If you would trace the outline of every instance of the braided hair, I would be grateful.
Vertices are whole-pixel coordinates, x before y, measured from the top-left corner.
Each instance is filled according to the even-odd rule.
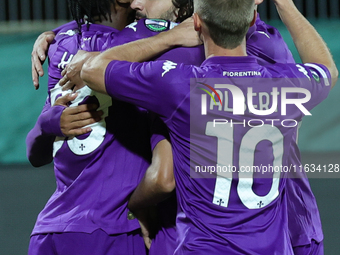
[[[192,16],[194,8],[193,5],[193,0],[172,0],[173,5],[177,8],[179,8],[179,10],[176,21],[177,22],[179,23]]]
[[[79,29],[81,25],[85,23],[84,17],[85,18],[86,16],[86,21],[90,22],[88,23],[102,22],[102,20],[103,16],[105,20],[109,20],[112,21],[111,18],[111,5],[115,6],[115,0],[68,0],[70,10],[73,18],[76,22],[77,22]]]

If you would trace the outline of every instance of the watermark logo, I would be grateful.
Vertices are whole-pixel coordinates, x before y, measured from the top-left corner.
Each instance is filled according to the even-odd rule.
[[[206,94],[202,94],[201,97],[202,102],[201,105],[201,113],[202,115],[206,115],[207,113],[207,96]],[[221,105],[222,105],[222,101],[219,95],[215,89],[209,85],[201,82],[197,82],[200,84],[205,86],[211,90],[217,97]],[[213,94],[208,91],[208,90],[204,88],[198,87],[198,89],[200,89],[206,92],[211,97],[215,104],[216,105],[218,105]]]
[[[216,106],[218,104],[213,95],[214,93],[217,97],[221,106],[223,106],[221,96],[229,92],[231,93],[233,103],[232,110],[233,115],[245,115],[246,107],[248,108],[249,112],[259,116],[266,116],[271,114],[277,111],[278,107],[279,97],[281,104],[281,115],[286,117],[287,113],[287,105],[294,105],[305,115],[312,115],[306,108],[303,104],[307,103],[311,99],[311,95],[310,91],[304,88],[290,87],[272,87],[270,92],[259,93],[257,94],[266,96],[267,100],[271,102],[271,106],[269,109],[268,105],[263,109],[255,109],[253,102],[253,98],[257,93],[254,93],[252,86],[247,88],[246,98],[243,92],[238,86],[227,84],[215,84],[213,87],[204,83],[197,82],[209,88],[213,93],[211,93],[206,89],[197,87],[209,94]],[[207,109],[208,103],[206,94],[201,94],[201,115],[207,115]],[[290,94],[300,95],[294,98],[288,98],[289,93]],[[229,100],[224,100],[224,102],[227,105]],[[227,108],[226,105],[222,108]]]

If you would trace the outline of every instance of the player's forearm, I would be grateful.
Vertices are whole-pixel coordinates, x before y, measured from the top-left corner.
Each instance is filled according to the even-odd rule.
[[[27,157],[32,165],[36,167],[42,166],[49,163],[53,161],[53,145],[56,136],[63,136],[63,135],[60,129],[60,117],[63,111],[64,107],[59,106],[55,106],[51,107],[48,103],[46,103],[43,111],[39,117],[34,127],[28,134],[26,140],[26,145]]]
[[[110,49],[101,54],[100,58],[106,58],[110,60],[116,60],[134,62],[142,62],[147,61],[159,55],[159,54],[176,46],[193,47],[201,44],[202,43],[198,36],[198,35],[194,28],[194,22],[191,17],[174,28],[168,31],[164,32],[152,37],[143,39],[119,46]]]
[[[175,189],[175,185],[171,186],[171,185],[166,186],[157,184],[152,178],[145,176],[141,182],[131,196],[128,204],[128,208],[133,212],[148,207],[153,206],[163,201],[169,197]]]
[[[114,60],[134,62],[141,62],[146,61],[158,55],[162,52],[174,46],[174,40],[169,40],[169,36],[164,33],[159,34],[159,35],[152,37],[136,41],[109,49],[102,53],[95,56],[93,55],[86,61],[82,68],[80,76],[83,80],[90,88],[94,90],[102,93],[106,93],[105,82],[105,72],[106,68],[110,62]]]
[[[331,54],[327,46],[321,37],[315,29],[303,15],[297,9],[292,1],[275,1],[278,12],[283,22],[286,26],[290,33],[298,51],[300,56],[303,63],[316,63],[325,65],[329,70],[331,74],[332,80],[332,86],[334,86],[336,82],[338,75],[338,71],[335,64]]]
[[[133,211],[150,206],[151,206],[163,201],[168,198],[175,188],[175,182],[173,170],[173,162],[171,145],[168,140],[164,139],[158,143],[153,151],[152,163],[146,172],[142,180],[133,193],[130,198],[128,206],[131,211]]]
[[[147,38],[132,42],[112,48],[102,53],[99,57],[104,59],[105,58],[111,60],[116,60],[134,62],[143,62],[149,60],[158,55],[164,51],[168,50],[177,45],[173,37],[171,37],[171,31],[168,32],[165,32],[149,38]]]

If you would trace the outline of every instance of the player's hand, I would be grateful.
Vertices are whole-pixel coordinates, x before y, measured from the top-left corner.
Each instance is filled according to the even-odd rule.
[[[50,31],[48,31],[39,35],[34,44],[33,49],[31,54],[32,74],[33,86],[34,84],[35,89],[39,89],[39,75],[41,78],[44,74],[44,71],[42,66],[44,62],[46,59],[47,51],[49,46],[52,42],[54,40],[55,36],[54,32]]]
[[[189,47],[193,47],[199,45],[203,43],[199,36],[198,32],[194,30],[194,21],[192,17],[190,17],[174,28],[168,31],[167,33],[171,34],[170,38],[173,38],[178,46]]]
[[[59,82],[60,85],[63,86],[62,90],[66,91],[64,90],[72,89],[75,91],[85,86],[84,81],[80,78],[80,74],[82,67],[86,61],[87,60],[91,57],[96,55],[100,53],[82,51],[84,50],[79,50],[72,60],[66,67],[61,74],[63,77]]]
[[[138,220],[141,227],[141,230],[142,236],[144,240],[145,246],[148,248],[146,249],[150,249],[152,243],[152,239],[151,239],[149,231],[147,225],[146,225],[147,223],[140,220]]]
[[[76,93],[71,93],[73,94],[68,94],[57,99],[54,105],[61,105],[66,107],[63,112],[60,119],[60,126],[62,133],[66,136],[75,136],[85,134],[90,132],[93,130],[89,127],[85,127],[85,126],[98,122],[102,119],[103,111],[97,111],[98,105],[94,104],[85,104],[77,106],[71,107],[68,106],[70,102],[76,99],[77,95]]]
[[[150,229],[150,214],[149,208],[143,208],[145,209],[140,209],[134,212],[135,217],[138,219],[141,229],[142,236],[144,240],[145,246],[146,244],[147,249],[150,249],[152,241],[152,229]]]

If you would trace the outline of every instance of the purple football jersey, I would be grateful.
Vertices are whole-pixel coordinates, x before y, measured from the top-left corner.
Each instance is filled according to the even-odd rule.
[[[294,212],[296,208],[308,208],[306,211],[306,221],[302,222],[301,218],[304,214],[299,214],[300,220],[290,217],[289,218],[291,221],[289,225],[292,233],[292,239],[293,245],[300,245],[304,244],[305,240],[311,240],[311,238],[318,240],[322,239],[322,233],[320,221],[315,199],[310,189],[309,184],[307,179],[293,179],[294,182],[298,181],[301,182],[299,185],[295,184],[289,199],[288,210],[291,206]],[[274,28],[266,24],[262,21],[258,17],[254,26],[250,28],[247,37],[247,50],[248,54],[258,57],[258,62],[262,64],[281,62],[293,63],[294,61],[288,48],[278,31]],[[107,37],[111,46],[113,46],[139,39],[152,36],[160,32],[171,28],[176,25],[170,22],[150,20],[142,20],[132,24],[119,33],[118,39],[114,33]],[[179,62],[188,64],[199,65],[203,59],[203,47],[198,47],[199,49],[195,48],[189,49],[178,48],[178,53],[173,53],[176,51],[170,51],[167,55],[163,55],[160,59],[167,59],[175,62]],[[164,239],[160,237],[155,240],[154,244],[165,241],[169,238],[171,239],[174,232],[171,228],[169,235],[163,235]],[[75,29],[76,25],[72,22],[69,26],[65,26],[60,30],[68,32],[71,29]],[[310,203],[306,203],[301,198],[301,192],[310,199]],[[299,157],[291,157],[297,160],[296,166],[300,164]],[[275,47],[266,47],[270,43],[275,42]],[[170,215],[173,214],[168,210],[162,210]],[[299,189],[302,191],[297,190],[302,183],[304,188]],[[309,217],[313,211],[313,217]],[[297,195],[296,199],[292,198]],[[95,50],[102,50],[98,48]],[[304,222],[310,222],[309,224]],[[168,217],[163,218],[168,219]]]
[[[314,238],[317,242],[323,241],[323,235],[321,221],[316,201],[312,191],[307,177],[304,172],[299,172],[298,175],[292,176],[292,178],[288,177],[287,182],[288,213],[289,228],[293,247],[310,244]],[[249,55],[256,56],[259,62],[260,63],[265,65],[275,63],[295,63],[294,59],[286,44],[277,29],[263,22],[258,15],[255,25],[250,28],[247,35],[247,51]],[[299,149],[296,143],[292,143],[292,153],[289,159],[291,164],[297,167],[301,166],[301,162]]]
[[[289,215],[289,226],[292,244],[294,246],[302,245],[310,243],[313,238],[320,242],[323,238],[321,223],[316,201],[312,192],[307,178],[303,176],[299,178],[290,178],[286,180],[290,187],[287,191],[289,199],[288,207]],[[255,56],[261,65],[266,65],[276,63],[295,63],[294,59],[287,45],[277,29],[263,22],[258,14],[255,24],[249,30],[247,34],[247,53],[252,56]],[[119,33],[119,38],[113,42],[113,46],[152,36],[158,33],[154,29],[150,28],[152,21],[144,19],[131,24]],[[203,47],[198,47],[185,49],[179,48],[162,55],[157,59],[169,60],[173,62],[183,63],[187,64],[200,65],[204,58]],[[292,155],[290,159],[292,165],[301,166],[300,160],[299,151],[295,143],[292,143]],[[169,30],[177,24],[165,21],[153,20],[153,25],[158,25],[158,29]],[[169,237],[162,240],[161,237],[155,239],[153,245],[158,246],[158,243],[165,243],[167,239],[171,240],[174,230],[168,230],[172,232],[167,235],[163,233],[160,235]],[[163,213],[171,215],[172,213],[169,206],[167,206]],[[170,219],[165,225],[169,226],[171,221]],[[298,218],[295,217],[297,211],[299,211]],[[305,208],[304,213],[302,213],[302,208]],[[171,217],[163,217],[167,220]],[[174,203],[173,208],[177,208]],[[150,252],[154,252],[153,248]],[[160,251],[164,252],[164,249]]]
[[[288,224],[293,247],[308,245],[313,244],[313,239],[319,244],[323,239],[323,234],[321,220],[316,200],[311,188],[308,178],[302,167],[301,169],[301,160],[299,148],[296,143],[292,143],[292,153],[289,159],[290,164],[296,167],[297,171],[292,173],[292,176],[288,176],[286,185],[288,210]]]
[[[98,229],[102,229],[108,234],[117,234],[130,232],[140,228],[138,221],[129,217],[127,206],[129,196],[137,186],[150,163],[151,155],[149,124],[147,111],[130,104],[115,100],[108,96],[97,93],[85,86],[78,91],[78,97],[71,103],[70,107],[86,103],[97,103],[104,113],[102,121],[91,125],[91,133],[75,137],[57,137],[54,143],[53,153],[54,157],[54,168],[57,186],[56,190],[39,215],[32,233],[37,234],[55,232],[78,232],[91,233]],[[84,24],[81,33],[71,24],[67,27],[60,30],[49,50],[49,95],[47,107],[53,104],[57,97],[64,93],[57,82],[61,77],[60,72],[80,48],[89,51],[105,49],[108,36],[112,38],[118,31],[106,26],[92,24],[88,27]],[[56,125],[60,134],[59,118]],[[63,108],[60,109],[59,117]]]
[[[293,126],[286,127],[281,123],[299,122],[305,114],[293,105],[287,106],[284,116],[281,97],[277,97],[278,111],[264,117],[258,116],[247,110],[241,115],[236,115],[229,111],[233,105],[227,99],[223,106],[209,108],[207,115],[202,115],[200,83],[195,82],[190,86],[190,79],[224,78],[225,84],[237,84],[237,88],[246,96],[250,87],[253,100],[252,105],[261,105],[262,95],[270,95],[274,87],[283,90],[287,88],[308,90],[312,98],[303,106],[310,110],[327,97],[330,87],[328,70],[322,66],[314,64],[299,65],[291,64],[276,64],[265,67],[258,64],[255,57],[213,57],[208,59],[199,67],[192,66],[166,61],[139,63],[132,63],[121,61],[113,61],[108,65],[105,76],[106,88],[109,95],[150,110],[160,115],[169,129],[173,150],[177,197],[179,206],[176,224],[179,243],[174,254],[293,254],[288,229],[286,190],[286,180],[284,172],[275,172],[271,178],[250,178],[249,174],[241,171],[246,166],[255,166],[270,165],[288,167],[291,147],[297,127]],[[228,162],[238,170],[229,177],[221,176],[215,177],[209,173],[195,171],[197,166],[221,165],[226,167]],[[213,119],[224,119],[237,124],[214,129]],[[265,123],[260,129],[249,124],[255,117]],[[289,99],[299,99],[299,93],[290,93]],[[275,124],[268,119],[276,119]]]
[[[155,238],[152,243],[149,253],[151,255],[163,254],[166,255],[171,255],[175,252],[177,235],[176,230],[175,221],[177,210],[177,205],[175,196],[172,197],[163,202],[158,205],[160,228],[156,234]],[[112,47],[133,41],[153,36],[159,33],[159,32],[168,30],[176,26],[177,24],[169,21],[154,19],[142,19],[137,22],[131,24],[118,33],[118,39],[112,41],[111,45]],[[188,48],[179,47],[172,50],[161,55],[157,59],[176,61],[182,63],[199,66],[205,59],[203,46]],[[151,143],[152,149],[155,147],[159,139],[153,139]],[[157,123],[155,127],[159,126]]]
[[[261,20],[259,14],[258,15],[255,24],[249,29],[246,36],[247,44],[247,51],[248,55],[257,57],[258,62],[263,65],[277,63],[295,63],[293,56],[278,30],[274,27],[267,24]]]
[[[156,35],[160,32],[169,30],[179,24],[172,22],[164,20],[156,19],[142,19],[137,22],[131,24],[118,33],[118,39],[112,40],[111,47],[112,47],[133,41],[149,37]],[[205,58],[204,53],[204,49],[203,45],[197,47],[189,48],[178,47],[155,58],[156,59],[167,59],[175,62],[195,65],[199,66],[203,62]]]
[[[51,31],[57,34],[61,32],[70,30],[74,30],[78,28],[77,22],[73,20],[54,29]]]
[[[293,178],[286,179],[289,186],[287,190],[288,197],[289,227],[291,237],[292,245],[297,246],[310,243],[313,238],[320,242],[323,238],[321,223],[316,201],[309,184],[308,179],[303,176],[297,178]],[[263,22],[258,14],[255,25],[249,28],[247,35],[247,53],[252,56],[255,56],[260,64],[265,65],[276,63],[296,63],[287,45],[277,29]],[[119,38],[112,43],[117,45],[152,36],[158,33],[151,29],[147,25],[147,20],[141,20],[138,22],[132,23],[119,33]],[[185,49],[180,47],[177,51],[171,51],[157,58],[174,62],[197,65],[200,65],[203,61],[203,47]],[[174,230],[167,227],[152,244],[157,247],[159,242],[162,244],[173,238]],[[292,165],[298,166],[301,165],[299,153],[299,150],[295,143],[292,143],[292,155],[290,159]],[[176,24],[164,21],[160,21],[159,26],[163,26],[164,30],[172,28]],[[164,217],[165,220],[170,219],[169,215],[174,214],[167,205],[165,210],[161,210],[169,217]],[[169,220],[165,225],[169,226],[172,220]],[[173,204],[173,211],[177,206]],[[156,248],[150,250],[152,254]],[[161,247],[159,251],[165,252]],[[298,217],[295,217],[298,210]],[[165,249],[170,253],[169,249]],[[166,231],[170,232],[167,235]],[[164,237],[163,240],[160,236]]]

